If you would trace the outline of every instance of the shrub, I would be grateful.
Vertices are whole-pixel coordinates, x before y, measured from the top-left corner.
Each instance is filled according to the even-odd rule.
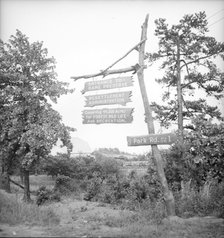
[[[194,188],[188,186],[186,191],[183,193],[179,192],[178,194],[175,194],[176,200],[176,207],[177,213],[178,215],[186,217],[198,215],[200,216],[211,215],[215,215],[219,217],[224,217],[224,183],[218,183],[214,181],[205,184],[199,191]]]
[[[47,189],[45,186],[41,186],[38,190],[37,192],[37,196],[36,203],[38,206],[43,204],[47,202],[57,201],[55,202],[57,202],[61,200],[60,195],[56,192],[52,190]]]
[[[28,204],[23,202],[16,196],[12,194],[8,194],[2,191],[0,191],[0,222],[3,223],[7,223],[11,225],[26,223],[28,223],[34,225],[42,225],[46,226],[48,225],[59,224],[60,220],[58,216],[56,215],[52,209],[53,208],[45,207],[39,207],[35,204]]]
[[[87,186],[87,191],[84,196],[84,200],[89,201],[93,199],[98,194],[99,194],[102,182],[102,180],[99,175],[100,174],[96,173],[93,178],[89,180],[89,182]]]
[[[211,187],[209,192],[210,200],[212,204],[211,208],[212,208],[215,215],[221,218],[224,218],[224,180],[223,182],[216,184],[218,183],[213,183]]]
[[[97,201],[114,204],[122,204],[122,208],[127,208],[133,210],[139,209],[139,208],[144,201],[147,200],[153,203],[154,202],[162,197],[162,193],[159,187],[155,186],[155,184],[151,182],[151,177],[146,175],[142,176],[132,176],[124,177],[120,175],[114,174],[108,175],[105,179],[101,178],[101,173],[95,173],[95,177],[90,180],[87,186],[87,191],[83,198],[86,200],[92,200]]]
[[[54,188],[54,192],[56,192],[61,194],[68,195],[79,190],[79,187],[76,180],[71,178],[70,177],[61,175],[62,176],[58,176],[56,179]]]

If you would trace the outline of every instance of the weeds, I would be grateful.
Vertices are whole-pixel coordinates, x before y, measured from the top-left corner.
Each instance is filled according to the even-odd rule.
[[[48,189],[44,186],[41,186],[36,193],[37,193],[37,196],[36,203],[38,206],[43,204],[47,202],[58,202],[62,199],[61,198],[58,192],[56,192],[53,190]]]
[[[60,220],[58,216],[54,213],[52,209],[48,207],[41,207],[41,208],[34,204],[28,204],[21,201],[17,196],[0,191],[0,222],[5,223],[12,225],[24,223],[35,225],[41,225],[48,226],[56,224],[58,224]]]
[[[198,191],[194,189],[189,186],[185,186],[185,188],[177,194],[176,195],[176,206],[177,214],[180,216],[185,217],[189,217],[197,215],[199,216],[214,215],[221,218],[224,218],[224,182],[218,184],[218,183],[214,181],[210,181],[212,182],[207,183]]]

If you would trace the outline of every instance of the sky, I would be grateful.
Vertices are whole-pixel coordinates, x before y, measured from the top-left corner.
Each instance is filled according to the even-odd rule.
[[[72,80],[70,76],[76,76],[97,73],[106,68],[122,56],[140,41],[141,31],[141,26],[144,21],[146,14],[149,14],[148,30],[146,46],[146,52],[156,51],[158,44],[158,40],[154,35],[155,25],[154,21],[159,18],[166,18],[168,25],[177,24],[184,15],[205,11],[207,16],[210,35],[215,37],[217,41],[224,41],[224,1],[196,1],[172,1],[166,0],[150,1],[132,0],[114,1],[116,0],[96,1],[78,0],[74,1],[62,0],[0,0],[0,38],[5,42],[9,39],[10,35],[14,35],[17,29],[23,32],[31,42],[38,41],[43,41],[45,46],[48,50],[48,57],[54,56],[57,62],[56,69],[58,80],[70,83],[70,87],[75,89],[74,93],[60,98],[54,108],[59,111],[65,124],[76,129],[71,135],[87,142],[92,150],[103,147],[112,148],[118,148],[122,151],[133,153],[145,153],[150,150],[150,146],[128,147],[126,137],[143,135],[147,135],[147,126],[144,120],[144,110],[136,73],[133,77],[135,86],[125,89],[132,90],[132,102],[128,103],[126,107],[134,107],[133,122],[129,124],[82,124],[82,111],[89,108],[84,107],[85,98],[82,92],[85,82],[103,78]],[[149,101],[161,102],[162,88],[154,79],[161,77],[162,73],[155,64],[144,71],[146,87]],[[125,68],[138,63],[138,54],[135,50],[111,69]],[[163,129],[155,122],[156,133],[172,132],[175,128]],[[214,101],[208,98],[213,105],[217,104],[224,114],[224,101]],[[124,89],[116,89],[116,91],[126,90]],[[113,107],[122,107],[114,105]]]

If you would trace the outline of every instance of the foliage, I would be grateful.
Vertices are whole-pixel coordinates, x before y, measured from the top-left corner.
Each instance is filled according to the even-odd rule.
[[[30,43],[27,37],[18,29],[15,36],[11,36],[8,43],[0,42],[0,86],[1,90],[0,95],[0,156],[2,159],[2,163],[6,171],[15,164],[25,170],[29,171],[41,158],[45,158],[50,152],[53,146],[59,138],[70,152],[72,148],[69,132],[74,129],[65,126],[62,122],[62,119],[58,112],[53,109],[49,101],[56,103],[60,95],[69,93],[73,91],[68,89],[68,84],[60,82],[56,79],[55,66],[55,58],[47,58],[47,49],[43,47],[43,42],[38,42]]]
[[[62,195],[68,195],[75,192],[79,191],[79,183],[77,183],[77,180],[71,178],[66,176],[61,175],[56,178],[55,185],[53,191]]]
[[[169,127],[169,125],[177,120],[177,108],[180,106],[176,99],[176,90],[178,83],[178,72],[181,76],[181,98],[179,98],[183,104],[183,112],[180,116],[189,121],[194,115],[206,115],[211,118],[217,117],[216,118],[221,119],[221,115],[219,109],[215,106],[211,106],[207,104],[206,100],[193,97],[201,90],[208,96],[213,96],[217,99],[223,98],[224,80],[224,74],[218,67],[219,63],[224,59],[224,43],[217,42],[213,37],[207,36],[208,29],[205,11],[199,13],[184,15],[178,24],[169,27],[165,19],[161,18],[155,21],[156,27],[155,34],[159,39],[159,51],[152,53],[148,53],[146,57],[148,58],[150,63],[158,60],[161,64],[161,69],[164,70],[164,76],[156,80],[167,88],[163,96],[164,105],[160,105],[154,102],[152,106],[156,114],[156,119],[158,119],[162,126]]]
[[[50,207],[43,207],[41,208],[34,204],[26,204],[22,202],[19,198],[14,195],[5,193],[2,191],[0,191],[0,222],[3,223],[7,223],[11,225],[29,223],[27,224],[36,225],[40,225],[47,226],[52,225],[59,224],[60,220],[59,218]]]
[[[94,173],[93,178],[91,178],[91,179],[87,181],[87,191],[84,196],[84,200],[89,201],[96,197],[100,192],[101,187],[102,183],[102,178],[97,174],[99,173]]]
[[[153,175],[149,174],[144,175],[140,177],[133,173],[132,173],[127,177],[120,174],[111,174],[106,177],[102,178],[99,173],[95,173],[95,175],[89,182],[87,187],[87,191],[84,197],[85,200],[101,201],[102,202],[116,204],[123,204],[122,206],[129,209],[135,209],[139,208],[144,201],[149,201],[147,202],[153,203],[162,197],[162,193],[161,188],[158,181],[152,180]],[[156,183],[159,186],[155,186]]]
[[[93,152],[92,154],[94,155],[99,153],[104,154],[112,155],[117,154],[124,154],[124,152],[122,152],[117,148],[100,148],[94,151]]]
[[[43,204],[47,202],[51,202],[54,201],[59,202],[61,199],[59,194],[51,190],[46,188],[45,186],[41,186],[37,191],[36,194],[37,198],[36,199],[36,203],[38,206]]]
[[[197,117],[192,120],[192,126],[193,130],[185,134],[184,151],[184,157],[181,156],[181,149],[178,143],[172,146],[171,149],[164,154],[166,158],[166,164],[165,171],[168,182],[170,186],[173,190],[180,190],[182,181],[186,182],[190,180],[191,181],[191,185],[198,189],[207,181],[212,178],[217,179],[220,183],[224,178],[224,160],[223,162],[224,154],[224,124],[215,124],[210,121],[212,120],[206,120],[203,118]]]
[[[211,181],[204,184],[199,191],[193,189],[189,186],[185,186],[178,194],[178,196],[176,193],[176,208],[178,215],[185,217],[195,216],[195,215],[199,216],[214,215],[218,217],[224,217],[224,211],[223,213],[224,203],[224,198],[223,200],[224,192],[224,183],[219,183],[218,184],[216,180],[211,180]]]
[[[41,169],[49,175],[54,176],[62,175],[66,176],[80,180],[82,180],[85,178],[90,179],[93,177],[96,172],[100,174],[100,177],[104,179],[107,175],[113,174],[117,174],[119,173],[119,169],[120,167],[118,162],[114,159],[105,157],[97,160],[90,156],[81,156],[73,158],[71,158],[66,154],[57,154],[59,155],[49,157],[49,159],[44,161],[43,162],[41,168]]]
[[[39,169],[48,175],[52,176],[53,177],[60,175],[68,176],[73,177],[73,175],[76,171],[75,169],[76,161],[71,158],[66,154],[59,154],[55,156],[50,155],[47,160],[43,160],[41,164]]]
[[[196,117],[198,118],[194,118],[193,123],[194,128],[186,137],[186,141],[188,145],[190,155],[192,156],[194,161],[197,165],[198,169],[197,173],[199,173],[199,170],[203,170],[206,176],[209,177],[216,178],[220,181],[224,179],[224,159],[223,161],[224,155],[224,123],[216,124],[211,122],[211,120],[206,120],[200,117]]]

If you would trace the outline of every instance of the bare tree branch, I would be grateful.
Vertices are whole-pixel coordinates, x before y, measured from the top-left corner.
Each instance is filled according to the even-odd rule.
[[[136,50],[137,49],[138,51],[138,48],[141,44],[145,42],[147,39],[144,39],[142,40],[128,51],[125,55],[120,58],[111,65],[104,70],[103,69],[103,73],[104,73],[116,64],[123,59],[134,50]]]
[[[135,71],[134,73],[139,69],[139,65],[137,64],[135,65],[127,68],[112,70],[105,71],[105,70],[98,73],[86,75],[76,76],[72,76],[71,78],[75,80],[75,81],[82,78],[84,79],[100,76],[104,76],[104,77],[111,74],[115,74],[124,73],[128,72]]]
[[[9,177],[9,181],[22,189],[25,189],[23,188],[25,187],[20,184],[16,182],[10,178]],[[34,191],[30,191],[32,193],[36,193]]]
[[[137,71],[139,68],[137,63],[135,66],[130,66],[132,67],[122,69],[112,70],[109,71],[109,69],[119,62],[123,59],[134,50],[138,49],[139,46],[144,43],[147,39],[144,39],[142,40],[128,51],[126,54],[117,60],[112,64],[109,66],[104,70],[100,71],[100,73],[92,74],[89,75],[75,76],[70,77],[75,80],[77,80],[81,78],[88,78],[100,76],[104,76],[111,74],[115,74],[124,73],[132,71]]]

